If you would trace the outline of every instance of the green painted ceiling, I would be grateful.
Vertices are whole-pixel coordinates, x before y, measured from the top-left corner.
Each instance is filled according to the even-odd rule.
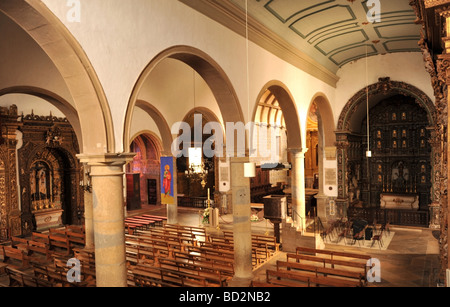
[[[255,19],[291,45],[314,59],[332,71],[335,71],[349,62],[365,57],[367,52],[368,56],[397,52],[420,52],[419,43],[421,26],[414,23],[416,16],[414,10],[409,4],[410,0],[269,0],[247,0],[249,16]],[[246,0],[228,0],[242,9],[246,9]],[[374,22],[368,18],[368,12],[376,12],[378,3],[379,11],[372,17],[380,20]]]

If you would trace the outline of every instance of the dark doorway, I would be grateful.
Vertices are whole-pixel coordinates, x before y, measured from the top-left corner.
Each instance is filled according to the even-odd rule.
[[[157,180],[155,179],[147,179],[148,195],[148,204],[152,205],[156,205],[157,203]]]

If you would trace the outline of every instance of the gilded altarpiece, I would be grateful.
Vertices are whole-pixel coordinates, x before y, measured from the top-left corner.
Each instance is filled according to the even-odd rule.
[[[416,14],[417,18],[415,22],[422,25],[421,38],[419,42],[422,51],[425,68],[430,76],[434,92],[436,112],[434,125],[430,130],[434,166],[433,179],[433,202],[432,221],[440,231],[439,241],[441,264],[441,276],[444,276],[446,268],[450,268],[450,259],[448,256],[448,238],[450,229],[448,227],[449,208],[448,203],[448,117],[448,86],[450,83],[450,1],[446,0],[411,0],[410,3]]]
[[[15,105],[8,108],[0,108],[0,125],[1,129],[0,156],[0,240],[5,240],[9,237],[27,235],[38,229],[37,220],[43,216],[41,223],[46,223],[48,218],[51,214],[43,215],[42,213],[55,211],[60,209],[59,219],[47,225],[81,224],[84,210],[82,191],[80,185],[81,167],[75,155],[79,152],[78,143],[74,131],[66,119],[58,118],[53,116],[19,115]]]
[[[0,235],[2,240],[9,236],[21,235],[21,215],[19,207],[17,184],[16,157],[16,147],[17,143],[16,136],[16,132],[22,124],[18,121],[17,106],[12,106],[9,108],[0,107],[0,125],[1,129],[0,156],[0,228],[1,230]]]
[[[82,192],[80,185],[81,175],[81,166],[76,157],[79,150],[75,133],[66,119],[49,116],[44,117],[31,114],[22,118],[23,145],[18,151],[20,177],[22,213],[22,228],[24,234],[28,234],[35,230],[40,230],[66,224],[81,224],[84,210]]]
[[[435,106],[429,97],[417,88],[404,82],[393,81],[387,78],[380,78],[379,82],[362,89],[351,98],[342,111],[337,126],[336,139],[338,170],[338,197],[335,202],[337,206],[343,208],[344,212],[351,206],[360,206],[377,207],[380,201],[380,194],[384,192],[393,192],[412,193],[416,192],[422,195],[421,204],[421,209],[425,210],[435,199],[436,195],[434,182],[436,178],[435,160],[431,157],[435,151],[431,143],[435,123]],[[422,111],[419,124],[413,122],[419,117],[406,107],[405,112],[377,112],[371,122],[370,147],[374,156],[368,160],[365,156],[367,145],[366,123],[363,119],[359,124],[363,127],[354,132],[354,125],[355,115],[363,109],[366,113],[367,91],[370,97],[394,97]],[[393,185],[400,182],[398,169],[404,159],[408,166],[408,171],[413,170],[414,174],[401,186]],[[380,108],[385,110],[386,106],[381,101]]]

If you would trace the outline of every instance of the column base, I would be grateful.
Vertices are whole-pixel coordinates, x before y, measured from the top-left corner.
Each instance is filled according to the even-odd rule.
[[[228,283],[228,287],[250,287],[253,277],[244,278],[240,277],[233,277]]]

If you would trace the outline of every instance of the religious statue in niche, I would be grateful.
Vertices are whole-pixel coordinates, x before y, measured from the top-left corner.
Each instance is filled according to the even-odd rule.
[[[360,166],[358,165],[351,165],[348,174],[349,182],[348,186],[349,186],[348,190],[349,196],[351,202],[360,199],[360,194],[359,181],[358,183],[359,178]]]
[[[425,140],[421,139],[420,142],[420,146],[421,148],[425,148]]]
[[[406,120],[406,113],[404,112],[402,112],[402,117],[401,115],[402,120]]]
[[[407,148],[406,140],[402,140],[402,148]]]
[[[51,180],[51,176],[50,169],[46,163],[42,162],[36,162],[32,167],[30,171],[30,190],[31,194],[32,206],[33,210],[38,210],[47,209],[52,207],[51,198],[50,188]]]
[[[392,174],[392,182],[394,189],[395,192],[405,192],[407,188],[407,182],[409,179],[409,172],[408,168],[405,168],[404,163],[400,161],[393,167]]]
[[[394,129],[392,133],[392,137],[395,138],[397,138],[397,130]]]

